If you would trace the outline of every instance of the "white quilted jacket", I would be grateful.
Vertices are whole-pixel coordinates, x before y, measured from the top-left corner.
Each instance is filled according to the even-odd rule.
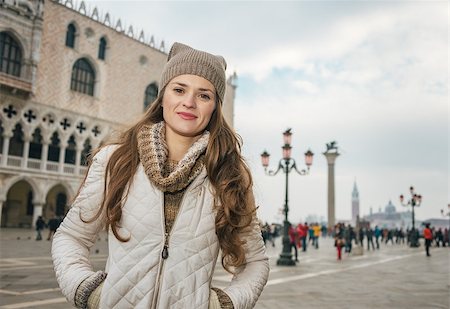
[[[205,170],[191,183],[184,195],[177,218],[168,239],[169,257],[162,260],[161,253],[165,242],[163,202],[163,193],[155,188],[148,179],[141,164],[138,169],[123,208],[120,235],[131,239],[124,243],[117,240],[109,229],[109,254],[105,271],[107,275],[101,293],[100,308],[208,308],[211,282],[219,251],[218,239],[215,233],[215,214],[212,207],[213,199]],[[90,223],[85,223],[79,218],[89,219],[97,212],[103,196],[105,167],[114,146],[107,146],[96,155],[80,193],[54,237],[52,248],[52,253],[57,280],[64,295],[73,305],[75,293],[79,284],[94,272],[89,260],[89,249],[94,243],[103,227],[100,220]],[[252,224],[240,238],[246,240],[246,264],[240,267],[228,287],[224,289],[231,299],[235,308],[253,308],[267,280],[269,269],[268,261],[256,216]]]

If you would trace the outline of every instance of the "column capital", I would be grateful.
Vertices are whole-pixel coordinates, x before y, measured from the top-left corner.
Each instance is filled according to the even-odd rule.
[[[2,135],[3,135],[4,138],[6,138],[10,139],[13,135],[13,133],[9,130],[7,130],[5,129]]]
[[[47,145],[47,146],[51,144],[51,142],[50,138],[46,137],[45,138],[43,135],[42,140],[41,142],[43,146],[46,145]]]
[[[24,134],[23,138],[25,143],[29,143],[32,139],[32,136],[27,134]]]
[[[82,144],[77,144],[75,148],[76,150],[76,152],[80,152],[81,153],[83,151],[84,147]]]
[[[323,154],[326,158],[329,165],[333,165],[335,163],[336,159],[340,154],[337,152],[324,152]]]

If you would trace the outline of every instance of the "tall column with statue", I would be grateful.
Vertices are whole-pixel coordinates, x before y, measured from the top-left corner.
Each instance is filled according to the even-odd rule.
[[[335,215],[335,184],[334,167],[336,159],[339,155],[337,144],[335,141],[329,142],[331,143],[326,144],[327,150],[323,153],[327,160],[328,166],[328,228],[333,230],[334,226],[336,222]]]

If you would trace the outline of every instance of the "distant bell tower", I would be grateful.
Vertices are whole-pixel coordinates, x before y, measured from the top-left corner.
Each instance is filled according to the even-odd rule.
[[[357,215],[358,217],[360,214],[359,208],[360,204],[359,199],[359,193],[355,180],[352,194],[352,222],[355,223],[356,223],[357,219]]]

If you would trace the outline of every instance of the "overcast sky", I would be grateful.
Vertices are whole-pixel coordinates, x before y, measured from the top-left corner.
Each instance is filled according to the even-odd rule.
[[[351,219],[351,195],[355,179],[360,193],[360,210],[363,215],[385,207],[391,199],[398,211],[403,211],[398,196],[403,193],[408,196],[412,184],[423,197],[422,206],[415,211],[418,219],[440,218],[440,209],[446,209],[450,199],[448,175],[449,152],[448,102],[449,6],[447,1],[210,1],[86,1],[89,7],[97,6],[100,12],[109,12],[114,19],[121,18],[122,22],[155,37],[157,42],[164,40],[168,51],[173,42],[178,41],[225,57],[228,63],[227,74],[238,73],[238,85],[235,103],[235,128],[244,140],[243,152],[252,169],[260,218],[270,221],[279,220],[278,211],[284,204],[285,179],[283,173],[273,177],[265,176],[260,163],[260,154],[264,149],[271,153],[271,165],[275,169],[281,156],[282,132],[290,126],[293,132],[293,155],[298,165],[304,166],[304,152],[310,147],[315,154],[310,176],[289,175],[290,221],[297,222],[313,214],[327,218],[327,164],[323,153],[328,142],[336,140],[341,154],[336,163],[336,219]]]

